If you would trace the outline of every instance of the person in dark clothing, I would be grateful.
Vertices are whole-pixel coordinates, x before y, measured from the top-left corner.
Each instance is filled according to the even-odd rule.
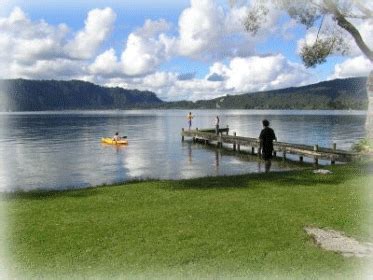
[[[262,122],[264,127],[261,132],[259,137],[260,143],[259,153],[260,153],[262,157],[265,161],[265,168],[266,172],[268,172],[271,166],[271,162],[273,151],[273,140],[277,140],[276,136],[273,129],[269,127],[269,121],[267,120],[263,120]]]

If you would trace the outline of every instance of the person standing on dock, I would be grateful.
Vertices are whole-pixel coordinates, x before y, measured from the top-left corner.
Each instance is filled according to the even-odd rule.
[[[215,123],[215,129],[217,136],[219,133],[219,127],[220,121],[219,116],[216,116]]]
[[[189,112],[189,114],[187,116],[189,128],[190,131],[192,124],[192,120],[194,116],[193,116],[191,112]]]
[[[262,122],[264,128],[262,130],[259,137],[260,143],[260,147],[258,152],[262,157],[265,161],[265,172],[269,172],[271,166],[271,162],[273,151],[273,140],[277,140],[275,133],[273,129],[269,127],[269,121],[265,119]]]

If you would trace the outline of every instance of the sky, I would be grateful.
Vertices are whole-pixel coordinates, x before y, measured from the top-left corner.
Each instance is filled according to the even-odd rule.
[[[257,34],[253,35],[245,31],[243,23],[249,7],[255,5],[255,1],[240,1],[233,7],[229,5],[229,0],[160,0],[156,1],[138,0],[98,0],[88,1],[58,0],[8,1],[0,0],[0,78],[52,79],[61,80],[79,79],[105,86],[154,91],[164,101],[209,99],[221,96],[304,85],[332,79],[367,75],[373,66],[355,45],[349,34],[343,34],[350,46],[350,54],[329,56],[327,62],[314,68],[305,68],[298,54],[301,45],[315,40],[318,28],[307,29],[280,11],[271,8],[268,17]],[[373,19],[354,22],[368,44],[373,49]],[[325,19],[323,26],[332,19]]]

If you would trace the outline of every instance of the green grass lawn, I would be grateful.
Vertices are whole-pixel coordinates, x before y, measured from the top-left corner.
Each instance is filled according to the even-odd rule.
[[[310,169],[292,172],[204,178],[178,181],[153,181],[130,183],[122,185],[61,192],[35,192],[3,196],[0,203],[7,214],[7,228],[5,236],[8,253],[8,269],[11,276],[43,278],[128,278],[225,278],[240,277],[244,278],[315,279],[357,279],[362,276],[363,267],[367,261],[359,258],[347,258],[335,253],[324,251],[317,247],[306,234],[303,228],[308,225],[339,230],[362,241],[373,241],[369,231],[373,223],[368,217],[373,211],[371,204],[373,196],[367,185],[373,178],[373,172],[369,171],[368,164],[353,164],[346,166],[327,167],[334,172],[330,175],[314,175]]]

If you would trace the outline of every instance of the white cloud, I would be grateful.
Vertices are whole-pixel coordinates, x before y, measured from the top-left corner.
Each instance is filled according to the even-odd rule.
[[[56,26],[50,25],[43,20],[35,21],[31,21],[27,16],[20,8],[15,7],[8,17],[0,18],[0,58],[2,65],[0,72],[1,77],[14,78],[48,78],[65,79],[74,78],[86,75],[86,61],[78,62],[77,58],[81,59],[92,57],[100,46],[102,42],[106,39],[112,27],[115,16],[114,12],[109,8],[100,10],[96,9],[89,12],[86,20],[84,29],[78,32],[74,38],[69,41],[69,28],[64,24],[60,24]]]
[[[176,36],[170,36],[165,33],[170,29],[170,24],[164,20],[147,20],[142,27],[129,34],[125,47],[119,59],[115,56],[115,51],[111,49],[98,56],[93,64],[89,66],[90,73],[95,75],[111,77],[107,83],[153,90],[167,98],[167,92],[171,97],[180,96],[187,97],[188,99],[203,98],[202,93],[209,97],[227,91],[227,82],[219,84],[215,79],[192,79],[185,81],[176,80],[178,73],[170,74],[161,74],[157,70],[160,65],[169,59],[176,56],[184,56],[189,58],[213,61],[237,57],[247,57],[254,52],[255,42],[262,40],[277,30],[276,23],[278,14],[264,24],[268,30],[252,38],[244,29],[243,21],[247,13],[247,7],[235,7],[226,11],[213,0],[191,0],[191,6],[183,11],[179,17],[178,32]],[[244,90],[243,85],[236,85],[235,89]],[[231,77],[228,82],[232,83],[235,78]],[[279,85],[286,83],[278,80]],[[283,80],[291,80],[284,76]],[[121,69],[118,73],[118,64]]]
[[[368,76],[369,72],[373,70],[373,66],[371,62],[366,58],[363,56],[357,56],[359,57],[350,58],[346,59],[343,63],[337,64],[335,65],[334,72],[329,78],[330,79],[343,78],[351,77]]]
[[[183,11],[179,18],[179,36],[177,39],[177,44],[178,54],[196,59],[209,60],[214,60],[227,58],[237,56],[248,56],[254,53],[255,43],[261,41],[264,37],[268,37],[272,32],[267,30],[265,33],[260,33],[255,36],[252,36],[244,30],[243,22],[247,14],[248,7],[234,7],[228,10],[224,10],[221,6],[217,5],[216,1],[210,0],[191,0],[191,6]],[[274,23],[278,18],[274,13],[271,18],[265,25],[269,27],[271,25],[275,26]]]
[[[165,72],[157,72],[155,73],[147,76],[143,78],[142,84],[147,88],[157,89],[161,89],[169,86],[177,81],[177,76],[175,73]]]
[[[174,36],[169,36],[165,33],[170,29],[170,24],[164,20],[153,21],[148,19],[141,28],[129,34],[125,48],[120,58],[123,74],[130,76],[139,76],[148,74],[156,71],[158,66],[167,61],[170,57],[179,56],[189,57],[194,59],[211,60],[221,59],[238,56],[248,56],[254,52],[255,42],[263,39],[263,36],[252,37],[243,29],[243,20],[246,15],[247,7],[236,7],[226,11],[213,0],[191,0],[191,6],[183,11],[179,17],[178,30],[178,35]],[[267,32],[265,36],[269,35]]]
[[[106,76],[120,75],[121,71],[121,66],[115,54],[115,50],[112,48],[103,53],[96,57],[95,61],[88,68],[90,73],[95,75]]]
[[[116,14],[114,12],[111,8],[107,8],[103,9],[95,9],[90,11],[86,20],[84,29],[78,32],[75,37],[73,41],[68,43],[66,47],[66,50],[70,57],[81,59],[87,59],[91,58],[95,55],[97,50],[110,33],[113,27],[113,24],[116,18]]]
[[[351,20],[351,21],[356,27],[359,31],[364,41],[368,46],[371,49],[373,49],[373,19],[368,19],[363,21],[359,20]],[[356,56],[362,54],[362,52],[359,48],[350,34],[345,31],[347,38],[351,38],[348,40],[350,44],[350,54],[354,56]]]
[[[55,57],[62,57],[64,56],[62,48],[63,41],[68,32],[67,26],[63,24],[56,26],[57,27],[49,25],[43,20],[35,22],[30,21],[25,14],[20,8],[16,7],[7,18],[0,18],[0,58],[3,63],[6,62],[16,61],[19,63],[29,64],[41,59],[47,59]]]
[[[156,36],[161,33],[164,32],[168,31],[170,27],[170,23],[163,19],[157,20],[153,20],[147,19],[142,27],[136,30],[135,33],[140,36],[145,37],[152,37]]]
[[[85,72],[84,68],[84,64],[80,62],[67,59],[57,59],[53,60],[39,60],[32,64],[28,65],[21,64],[15,63],[10,64],[10,73],[14,73],[18,74],[12,78],[15,78],[21,77],[31,79],[58,79],[62,80],[71,79],[76,79]]]
[[[13,58],[17,61],[22,64],[26,64],[32,63],[39,60],[45,60],[58,58],[64,56],[61,54],[61,50],[59,42],[54,38],[48,37],[43,38],[26,39],[17,39],[17,43],[14,47],[14,54]]]
[[[8,34],[0,32],[0,62],[5,63],[3,62],[9,61],[12,55],[12,50],[14,46],[12,43],[13,40],[12,39]]]
[[[0,26],[2,26],[3,27],[8,25],[8,26],[18,22],[29,22],[29,21],[23,10],[18,7],[15,7],[10,14],[8,18],[4,18],[0,19]]]
[[[169,23],[162,19],[157,21],[147,20],[142,28],[139,29],[129,35],[126,46],[121,56],[122,69],[124,74],[133,76],[138,75],[143,75],[149,73],[154,72],[159,65],[166,60],[168,56],[167,52],[169,49],[170,40],[162,32],[169,30]]]
[[[209,81],[205,79],[192,79],[194,80],[177,81],[173,89],[172,87],[170,93],[173,99],[179,99],[194,100],[192,101],[203,99],[211,99],[220,96],[224,95],[227,93],[235,94],[230,91],[226,91],[225,87],[223,82],[215,82]]]
[[[113,87],[117,86],[127,88],[135,88],[141,90],[149,90],[155,92],[159,98],[166,101],[179,100],[192,100],[213,98],[213,97],[222,95],[225,93],[224,88],[221,83],[213,82],[202,79],[180,80],[178,78],[178,73],[168,72],[157,72],[141,77],[125,77],[108,79],[104,85]]]
[[[254,56],[246,58],[237,57],[232,59],[228,65],[220,63],[215,63],[210,69],[209,76],[215,74],[223,78],[225,82],[225,88],[230,90],[235,93],[268,90],[303,84],[310,80],[310,75],[302,65],[290,62],[282,54],[262,57],[258,56]]]
[[[166,36],[163,32],[169,30],[169,23],[162,19],[156,21],[148,20],[147,19],[142,27],[129,34],[125,47],[121,55],[120,61],[117,57],[114,49],[110,49],[99,55],[92,64],[88,68],[92,74],[108,76],[112,75],[123,76],[143,76],[155,72],[159,65],[169,58],[169,53],[172,48],[173,50],[173,39]]]
[[[291,86],[298,86],[314,82],[313,76],[302,65],[290,62],[281,54],[271,56],[261,57],[257,56],[248,58],[235,57],[226,64],[218,62],[213,64],[205,78],[199,79],[179,80],[177,73],[165,72],[157,72],[143,77],[115,79],[111,79],[107,85],[114,86],[124,86],[127,88],[136,88],[144,90],[150,90],[156,93],[162,100],[194,100],[215,98],[227,94],[231,95],[252,92],[284,88]],[[213,74],[222,79],[209,79]]]
[[[222,8],[216,6],[214,2],[209,0],[191,0],[191,7],[184,10],[179,17],[179,32],[180,36],[178,44],[179,44],[179,53],[186,56],[195,56],[201,52],[214,47],[213,43],[217,41],[220,36],[224,31],[224,20],[225,16]]]
[[[156,39],[152,38],[147,38],[137,34],[131,33],[128,38],[126,47],[124,51],[121,56],[121,60],[124,74],[125,73],[128,75],[142,75],[148,73],[153,72],[158,65],[165,59],[165,50],[164,46],[161,42]]]
[[[83,29],[79,31],[70,39],[71,34],[69,29],[64,23],[57,26],[50,25],[44,21],[31,21],[18,7],[6,18],[0,18],[0,59],[4,66],[0,70],[0,75],[7,78],[54,79],[80,79],[104,85],[155,91],[162,100],[189,100],[208,99],[228,94],[233,94],[301,85],[310,81],[310,76],[302,65],[291,63],[283,55],[253,56],[256,43],[281,30],[275,25],[279,15],[272,16],[265,24],[265,30],[253,37],[244,31],[242,22],[247,12],[247,7],[236,7],[226,11],[213,0],[192,0],[190,7],[184,10],[179,19],[174,35],[169,35],[172,25],[164,20],[146,20],[142,26],[130,33],[121,53],[110,47],[97,56],[97,52],[104,41],[108,38],[116,16],[110,8],[93,10],[89,12]],[[182,73],[172,72],[163,72],[159,70],[162,63],[179,56],[211,62],[208,74],[203,78],[195,78],[195,69],[190,69],[188,79],[179,79]]]

